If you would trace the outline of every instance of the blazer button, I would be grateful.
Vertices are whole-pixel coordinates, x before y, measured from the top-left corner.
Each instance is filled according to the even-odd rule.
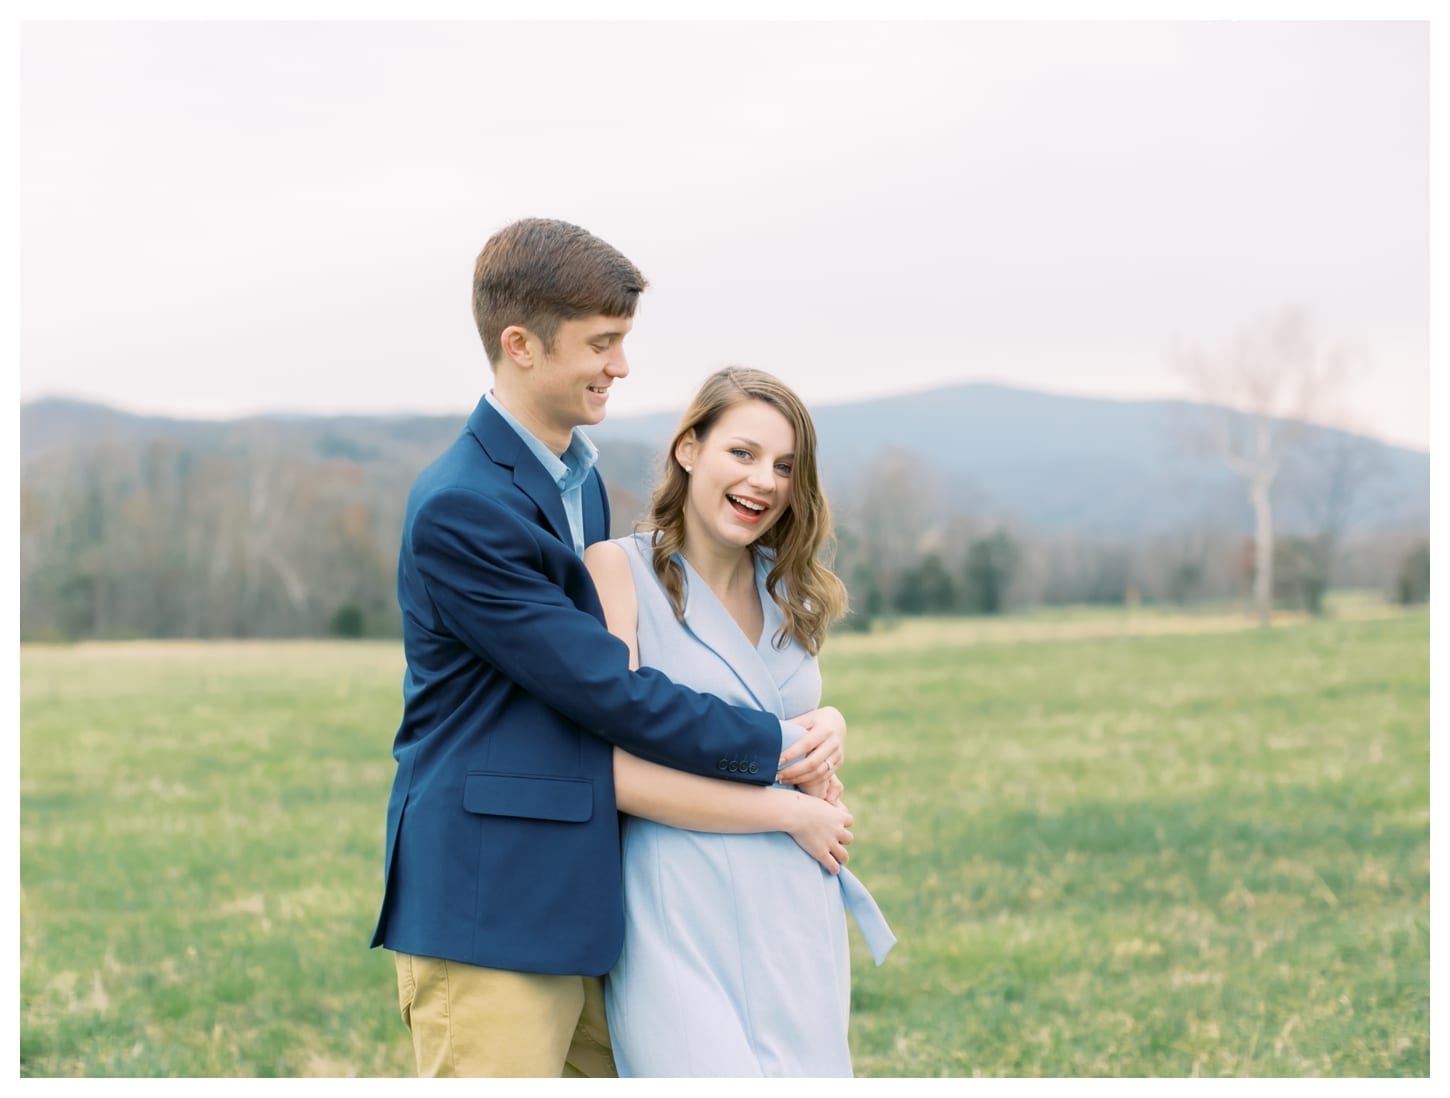
[[[739,766],[737,762],[732,761],[729,764],[728,768],[730,772],[738,772]]]
[[[717,764],[717,768],[721,771],[726,771],[729,766],[728,760],[721,758]]]
[[[758,773],[759,768],[757,764],[753,762],[749,766],[748,771],[750,774],[754,774]]]

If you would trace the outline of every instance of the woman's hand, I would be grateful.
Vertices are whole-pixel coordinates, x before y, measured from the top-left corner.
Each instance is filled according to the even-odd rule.
[[[828,706],[791,719],[791,723],[797,724],[806,729],[806,735],[785,749],[778,761],[783,768],[777,774],[778,781],[799,786],[826,779],[839,769],[844,759],[844,744],[846,732],[846,722],[839,710]]]
[[[844,789],[843,782],[836,773],[823,780],[801,784],[796,787],[809,796],[816,797],[832,804],[838,804]]]
[[[845,848],[854,840],[849,828],[854,819],[844,805],[797,792],[794,796],[793,822],[787,831],[795,842],[831,873],[836,874],[849,858]]]

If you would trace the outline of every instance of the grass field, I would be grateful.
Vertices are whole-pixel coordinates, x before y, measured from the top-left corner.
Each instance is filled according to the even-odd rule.
[[[1429,1069],[1429,622],[1426,612],[1241,630],[1225,618],[1142,628],[1101,613],[976,623],[911,622],[879,635],[839,637],[823,656],[828,698],[851,719],[846,797],[858,819],[852,865],[877,895],[901,942],[884,967],[874,969],[853,931],[855,978],[852,1042],[858,1074],[879,1076],[1426,1075]],[[396,645],[361,643],[131,644],[22,648],[21,897],[21,1074],[36,1076],[392,1076],[412,1073],[387,953],[367,950],[379,896],[383,813],[393,770],[389,747],[399,711],[401,655]]]

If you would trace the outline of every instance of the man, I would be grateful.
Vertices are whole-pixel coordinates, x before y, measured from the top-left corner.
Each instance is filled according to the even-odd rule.
[[[611,745],[680,770],[758,784],[822,779],[837,766],[844,725],[835,709],[818,710],[791,724],[681,688],[654,671],[629,672],[627,647],[604,628],[601,606],[580,555],[586,545],[609,536],[609,510],[591,442],[574,428],[602,421],[613,382],[629,374],[623,346],[645,278],[622,254],[577,226],[531,218],[497,232],[478,255],[473,312],[495,379],[456,443],[417,478],[408,501],[397,573],[407,658],[403,719],[393,747],[398,769],[388,808],[384,900],[373,943],[395,950],[400,1000],[421,1075],[613,1075],[600,980],[622,948],[623,917]],[[776,775],[781,760],[803,757]]]

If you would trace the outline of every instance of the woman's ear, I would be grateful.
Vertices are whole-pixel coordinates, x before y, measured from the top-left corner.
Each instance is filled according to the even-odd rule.
[[[687,473],[691,472],[698,450],[698,441],[693,428],[682,437],[676,446],[674,454],[676,461]]]

